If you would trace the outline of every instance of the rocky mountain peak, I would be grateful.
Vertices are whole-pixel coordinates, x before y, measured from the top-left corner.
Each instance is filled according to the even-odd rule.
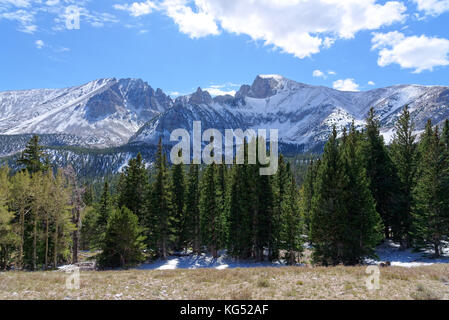
[[[193,104],[199,105],[202,104],[209,104],[213,102],[213,100],[211,96],[208,91],[203,91],[199,86],[197,90],[197,91],[190,96],[190,98],[189,102]]]

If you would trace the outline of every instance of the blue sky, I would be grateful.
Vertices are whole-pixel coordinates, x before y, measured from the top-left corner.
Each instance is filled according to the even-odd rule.
[[[186,0],[0,0],[0,91],[36,88],[58,88],[82,84],[95,79],[107,77],[126,78],[141,78],[155,88],[161,88],[173,96],[190,93],[200,86],[216,94],[238,90],[240,84],[251,84],[257,74],[279,74],[300,82],[331,87],[342,90],[364,90],[398,84],[449,85],[449,0],[378,1],[374,0]],[[79,30],[76,24],[79,15]]]

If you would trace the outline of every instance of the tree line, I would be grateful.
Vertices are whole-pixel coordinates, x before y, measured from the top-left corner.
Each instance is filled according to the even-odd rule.
[[[32,269],[56,267],[61,262],[76,262],[79,249],[99,250],[98,261],[101,267],[128,267],[149,259],[166,259],[169,255],[179,253],[208,253],[216,259],[225,249],[228,255],[238,259],[252,259],[257,261],[282,259],[292,265],[298,262],[307,241],[312,249],[314,263],[324,265],[350,265],[363,263],[365,258],[375,256],[374,248],[385,238],[400,242],[402,248],[431,248],[438,257],[449,239],[449,120],[441,130],[430,121],[418,142],[409,110],[405,107],[395,126],[395,134],[391,146],[385,145],[373,108],[369,112],[364,129],[360,131],[353,125],[339,136],[334,127],[320,159],[310,163],[299,187],[295,168],[280,155],[278,172],[272,176],[259,176],[260,164],[248,164],[248,145],[257,141],[244,141],[245,164],[169,165],[164,147],[160,141],[154,163],[149,171],[140,155],[130,160],[120,177],[115,193],[107,180],[98,199],[93,195],[91,186],[80,186],[72,169],[51,170],[36,137],[28,145],[19,161],[25,168],[13,175],[5,166],[0,171],[0,268]]]
[[[375,246],[383,239],[391,239],[401,244],[401,248],[432,249],[436,257],[441,255],[443,247],[448,245],[449,235],[449,123],[447,119],[442,129],[428,121],[425,129],[418,141],[409,109],[405,107],[395,125],[395,133],[391,145],[387,148],[379,131],[380,126],[375,117],[374,110],[370,109],[365,129],[361,133],[352,126],[349,132],[345,130],[342,137],[338,138],[334,128],[321,159],[310,166],[301,191],[302,197],[303,214],[307,233],[314,248],[314,261],[326,265],[362,263],[365,257],[373,255]]]

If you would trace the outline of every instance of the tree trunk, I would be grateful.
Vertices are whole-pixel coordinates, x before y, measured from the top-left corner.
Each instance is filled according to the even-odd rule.
[[[45,270],[49,269],[48,268],[48,260],[49,242],[49,220],[47,215],[46,224],[46,241],[45,258]]]
[[[21,270],[22,270],[23,266],[23,257],[24,239],[24,217],[25,213],[22,211],[20,211],[20,229],[21,235],[19,253],[19,263],[18,269]]]
[[[33,271],[36,271],[37,265],[37,226],[37,213],[35,213],[34,223],[33,230],[33,267]]]

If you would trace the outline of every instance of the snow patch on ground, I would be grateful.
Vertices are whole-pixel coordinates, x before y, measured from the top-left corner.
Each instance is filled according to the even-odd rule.
[[[390,261],[392,266],[409,267],[414,267],[423,266],[441,263],[449,263],[449,248],[443,249],[443,256],[439,258],[433,258],[431,251],[418,252],[414,252],[413,249],[404,250],[400,250],[400,245],[392,242],[393,241],[386,241],[381,245],[376,248],[376,253],[379,257],[380,261],[369,259],[366,262],[370,264],[379,264],[382,262]]]
[[[274,267],[281,267],[286,265],[280,262],[260,262],[237,260],[231,258],[224,254],[215,260],[211,255],[202,254],[200,255],[171,256],[166,260],[160,260],[150,263],[140,265],[137,269],[142,270],[165,270],[188,269],[198,269],[205,268],[221,270],[227,269],[240,268]]]

